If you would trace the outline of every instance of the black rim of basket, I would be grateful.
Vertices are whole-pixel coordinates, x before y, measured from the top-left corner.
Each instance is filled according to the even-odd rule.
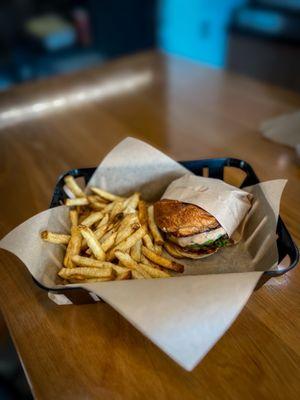
[[[219,158],[215,159],[211,159],[184,161],[180,161],[179,163],[197,175],[203,175],[203,168],[207,168],[209,177],[220,179],[223,179],[224,171],[224,167],[234,167],[242,170],[246,172],[246,176],[240,187],[243,188],[260,182],[251,166],[245,161],[233,158]],[[279,264],[287,255],[290,257],[290,265],[284,268],[277,270],[264,271],[262,277],[267,280],[273,277],[277,277],[282,275],[294,268],[299,263],[299,251],[292,239],[290,234],[279,215],[276,232],[278,236],[277,243]],[[86,185],[95,169],[96,168],[80,168],[70,170],[64,173],[59,177],[55,188],[50,206],[51,208],[62,205],[67,196],[63,189],[65,176],[72,175],[75,179],[80,177],[84,178]],[[36,284],[43,289],[48,291],[50,290],[59,293],[71,290],[86,290],[80,286],[57,288],[53,288],[45,286],[33,278]]]

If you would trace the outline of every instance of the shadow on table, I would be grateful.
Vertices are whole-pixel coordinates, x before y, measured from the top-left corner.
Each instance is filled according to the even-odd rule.
[[[0,315],[0,400],[29,400],[33,399],[29,386],[26,380],[25,375],[10,337],[1,314]]]

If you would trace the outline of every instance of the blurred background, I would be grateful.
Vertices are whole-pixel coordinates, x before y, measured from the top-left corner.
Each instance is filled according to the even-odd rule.
[[[300,0],[292,0],[125,0],[0,0],[0,91],[24,81],[38,79],[57,74],[62,74],[103,63],[112,58],[148,49],[157,48],[166,52],[184,57],[219,68],[225,68],[295,90],[300,90],[300,77],[298,73],[300,65],[299,49],[300,39]]]
[[[149,49],[156,49],[216,68],[222,68],[296,91],[300,91],[300,0],[120,0],[0,0],[0,91],[4,91],[23,82],[36,80],[59,74],[64,74],[104,63],[114,58]],[[31,394],[19,361],[3,320],[0,314],[0,399],[32,399]]]

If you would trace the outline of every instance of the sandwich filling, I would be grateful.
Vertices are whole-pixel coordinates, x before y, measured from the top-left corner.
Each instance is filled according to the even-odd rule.
[[[226,231],[221,227],[214,229],[194,235],[182,237],[176,237],[172,234],[168,234],[169,240],[182,247],[186,247],[192,250],[204,249],[213,244],[218,247],[224,247],[228,242],[228,237]]]

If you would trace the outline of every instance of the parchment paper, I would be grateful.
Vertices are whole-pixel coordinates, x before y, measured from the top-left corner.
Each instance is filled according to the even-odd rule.
[[[84,287],[100,296],[185,369],[190,370],[200,361],[231,324],[247,301],[263,270],[275,268],[278,260],[276,246],[276,228],[281,194],[286,181],[277,180],[249,187],[247,191],[253,195],[253,206],[248,214],[243,238],[238,245],[225,249],[203,260],[183,262],[186,266],[185,276],[164,279],[103,282],[91,284],[69,285]],[[175,179],[190,173],[173,160],[147,144],[132,138],[127,138],[112,150],[100,165],[89,183],[122,195],[139,190],[147,200],[156,200],[163,194],[169,184]],[[61,232],[65,232],[69,226],[66,206],[61,206],[43,212],[31,218],[16,228],[0,241],[0,247],[17,255],[24,263],[32,275],[41,283],[48,287],[57,288],[55,279],[57,270],[62,264],[64,248],[56,245],[42,242],[38,233],[45,229]]]
[[[218,179],[214,179],[187,174],[182,177],[175,180],[171,183],[163,194],[162,198],[167,199],[175,200],[196,205],[202,208],[214,216],[225,230],[230,237],[240,224],[251,207],[251,195],[245,191],[241,190]]]

